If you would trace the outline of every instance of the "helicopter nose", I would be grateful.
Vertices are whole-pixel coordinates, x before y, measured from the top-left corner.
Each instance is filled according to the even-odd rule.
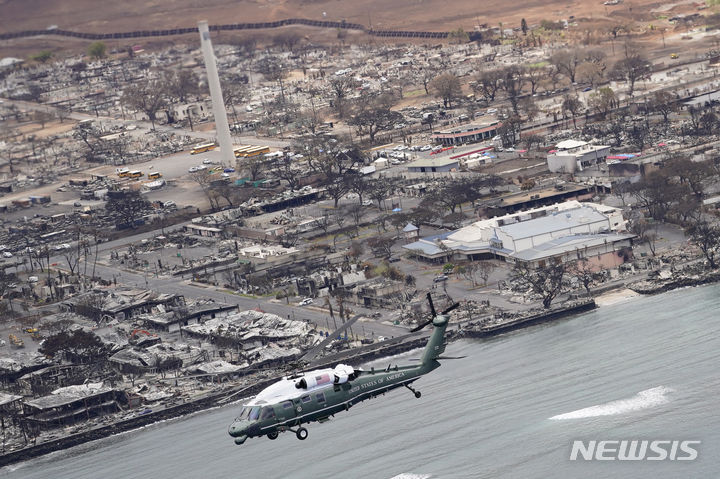
[[[229,435],[233,437],[237,437],[241,436],[245,434],[245,429],[244,424],[237,422],[233,422],[229,427],[228,431]]]

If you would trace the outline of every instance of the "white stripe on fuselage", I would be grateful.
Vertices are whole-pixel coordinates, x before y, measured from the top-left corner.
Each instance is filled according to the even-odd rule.
[[[395,383],[390,386],[384,386],[371,390],[363,392],[354,397],[349,399],[318,410],[311,411],[305,414],[291,418],[281,422],[276,423],[270,426],[260,428],[260,431],[277,428],[279,426],[289,425],[289,423],[293,423],[298,421],[302,422],[302,419],[308,416],[323,412],[324,411],[335,408],[338,406],[350,403],[365,395],[371,396],[376,392],[384,389],[388,390],[403,386],[411,383],[418,379],[417,376],[405,381]]]

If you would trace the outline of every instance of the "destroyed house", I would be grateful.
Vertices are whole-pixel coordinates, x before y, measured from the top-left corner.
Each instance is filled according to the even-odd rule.
[[[179,311],[157,315],[151,315],[143,319],[148,323],[152,324],[154,328],[169,332],[179,332],[181,327],[199,323],[209,319],[213,319],[220,315],[227,314],[233,310],[237,310],[238,306],[225,304],[213,303],[208,304],[196,305],[190,307],[181,314]]]
[[[243,311],[226,317],[209,320],[204,323],[183,327],[182,331],[189,337],[202,339],[210,341],[225,341],[238,345],[244,350],[261,347],[273,343],[283,344],[295,342],[308,335],[310,328],[305,322],[285,319],[273,314],[254,311]]]
[[[46,429],[65,426],[88,418],[92,416],[99,416],[118,411],[119,407],[116,401],[116,390],[99,383],[90,383],[82,385],[70,386],[55,390],[52,394],[23,402],[24,421],[42,429]]]
[[[0,392],[0,414],[6,417],[16,414],[21,411],[22,407],[21,401],[23,396],[9,394]]]
[[[67,364],[61,365],[54,365],[42,368],[23,375],[19,378],[17,382],[22,389],[29,394],[43,394],[52,390],[62,387],[83,382],[86,377],[86,373],[85,369],[77,365]]]
[[[148,290],[136,290],[132,289],[124,290],[116,289],[111,292],[99,292],[89,293],[73,298],[62,303],[61,308],[87,317],[96,318],[108,317],[119,320],[127,319],[140,314],[152,312],[152,308],[158,308],[163,312],[167,309],[184,306],[184,297],[179,295],[160,293]]]

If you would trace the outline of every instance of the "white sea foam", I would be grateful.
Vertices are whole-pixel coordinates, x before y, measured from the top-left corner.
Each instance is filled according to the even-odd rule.
[[[394,476],[389,479],[427,479],[431,478],[431,475],[422,474],[406,473],[401,473],[401,474]]]
[[[624,414],[633,412],[658,406],[669,402],[668,394],[674,391],[664,386],[660,386],[642,391],[629,398],[612,401],[607,403],[593,406],[554,416],[549,419],[556,420],[577,419]]]

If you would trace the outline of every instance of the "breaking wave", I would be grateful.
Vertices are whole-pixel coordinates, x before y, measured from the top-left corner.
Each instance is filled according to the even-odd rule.
[[[427,479],[431,478],[431,475],[421,474],[405,473],[401,473],[401,474],[394,476],[389,479]]]
[[[664,386],[659,386],[639,392],[630,398],[612,401],[607,403],[593,406],[554,416],[549,419],[553,420],[558,420],[575,419],[624,414],[640,410],[651,408],[669,402],[667,394],[673,391],[673,390]]]

